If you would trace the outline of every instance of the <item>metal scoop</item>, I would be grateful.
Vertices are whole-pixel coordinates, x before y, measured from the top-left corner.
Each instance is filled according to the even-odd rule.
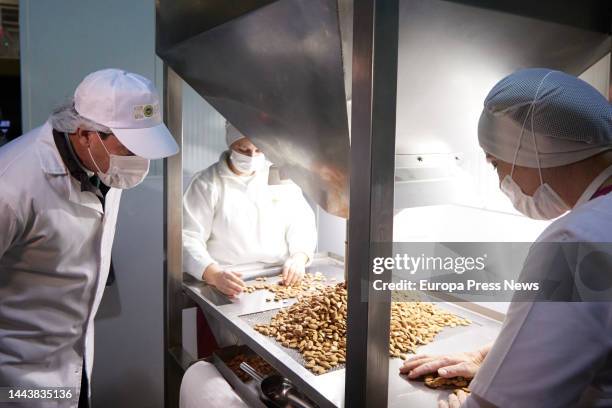
[[[267,405],[275,407],[282,408],[292,407],[297,408],[314,408],[314,405],[304,399],[295,389],[292,383],[287,379],[279,375],[272,375],[264,378],[246,362],[242,362],[239,367],[259,384],[258,390],[261,398]]]

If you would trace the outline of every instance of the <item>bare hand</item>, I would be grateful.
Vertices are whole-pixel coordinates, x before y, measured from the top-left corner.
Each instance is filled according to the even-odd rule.
[[[474,377],[489,350],[489,346],[474,352],[467,352],[448,355],[439,355],[435,356],[425,355],[417,355],[406,360],[400,369],[400,373],[407,374],[410,379],[414,379],[426,374],[436,373],[440,376],[446,378],[451,378],[459,376],[470,379]]]
[[[241,273],[223,270],[216,264],[210,264],[203,273],[203,279],[209,284],[215,287],[220,291],[230,297],[234,297],[238,295],[243,291],[245,284],[241,278]]]
[[[282,270],[283,282],[285,285],[290,286],[297,284],[301,281],[304,276],[305,272],[305,266],[308,261],[306,254],[301,253],[297,253],[288,259],[285,263]]]
[[[464,403],[467,398],[468,394],[461,390],[459,390],[456,395],[454,394],[449,394],[448,401],[444,400],[438,401],[438,408],[459,408]]]

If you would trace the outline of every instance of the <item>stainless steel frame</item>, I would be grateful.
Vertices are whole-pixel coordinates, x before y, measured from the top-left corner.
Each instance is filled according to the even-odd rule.
[[[253,355],[252,350],[245,346],[230,346],[216,351],[211,358],[207,359],[212,362],[227,381],[236,392],[249,407],[258,408],[267,408],[266,406],[259,398],[257,385],[252,381],[245,383],[230,369],[226,363],[238,354],[242,354]]]
[[[164,159],[164,248],[165,252],[164,279],[164,317],[165,321],[164,342],[164,361],[165,369],[164,384],[165,390],[164,395],[166,407],[173,407],[178,404],[178,392],[180,385],[181,369],[186,367],[191,358],[184,353],[182,347],[182,312],[184,301],[182,290],[182,207],[175,203],[182,203],[182,152]],[[179,146],[182,147],[182,92],[183,82],[173,70],[164,64],[164,120]]]
[[[274,341],[256,332],[245,317],[253,314],[274,310],[291,305],[296,299],[280,302],[268,302],[264,299],[270,295],[262,290],[251,294],[244,294],[239,301],[231,301],[212,288],[202,283],[189,278],[184,282],[184,288],[188,296],[192,298],[207,314],[223,324],[226,328],[237,336],[239,340],[265,359],[281,374],[288,378],[304,393],[321,407],[332,408],[339,401],[329,395],[337,395],[341,399],[342,393],[328,388],[325,384],[327,380],[322,380],[321,376],[316,376],[288,355],[287,351],[282,348]],[[338,281],[342,281],[344,268],[342,262],[325,253],[323,256],[317,256],[313,263],[307,270],[312,271],[320,271],[329,277],[333,277]],[[269,270],[261,269],[260,276],[270,276]],[[279,275],[282,266],[278,265],[272,275]]]
[[[371,272],[372,259],[377,256],[391,256],[391,243],[393,239],[393,216],[397,58],[398,52],[398,0],[354,0],[353,40],[352,133],[350,191],[348,282],[347,359],[345,405],[349,407],[387,406],[388,386],[390,303],[390,293],[386,291],[375,291],[371,283],[375,276]],[[375,243],[387,243],[385,253],[376,253],[382,246],[373,247]],[[391,281],[388,273],[381,276],[382,280]]]
[[[548,0],[540,2],[502,0],[495,2],[480,0],[338,0],[345,74],[352,75],[352,90],[347,83],[346,95],[352,95],[352,139],[350,157],[350,215],[348,226],[348,278],[349,302],[347,370],[325,374],[338,385],[338,376],[346,374],[344,396],[339,399],[346,407],[384,406],[415,401],[403,395],[395,401],[388,401],[388,393],[411,388],[412,384],[400,383],[397,376],[389,377],[389,373],[397,368],[398,361],[388,359],[389,309],[390,297],[386,294],[372,291],[370,265],[373,257],[392,253],[390,248],[379,244],[392,242],[396,108],[406,112],[411,102],[411,91],[406,105],[399,106],[396,83],[398,64],[398,2],[407,8],[434,5],[439,9],[415,9],[436,18],[439,26],[461,19],[467,14],[472,18],[494,14],[496,19],[480,18],[478,22],[483,29],[473,35],[474,24],[453,25],[456,30],[467,28],[465,45],[473,39],[482,41],[486,50],[506,52],[496,45],[511,42],[510,65],[501,67],[499,72],[538,63],[577,73],[610,47],[610,18],[600,16],[605,1],[595,0],[577,2]],[[298,22],[285,12],[310,4],[303,0],[248,0],[237,10],[229,10],[225,0],[158,0],[158,54],[174,59],[174,65],[187,71],[186,79],[218,108],[223,108],[251,130],[271,151],[290,152],[293,141],[297,146],[314,144],[313,152],[337,136],[337,146],[344,147],[344,126],[334,121],[345,116],[340,110],[337,86],[323,110],[307,88],[299,88],[304,104],[313,115],[307,119],[326,125],[325,138],[320,131],[295,138],[283,127],[268,127],[267,115],[254,115],[241,122],[240,101],[256,113],[265,106],[258,99],[263,93],[283,96],[283,83],[295,69],[285,72],[281,69],[289,51],[317,51],[319,42],[287,43],[282,53],[262,40],[245,49],[245,57],[254,59],[266,81],[257,81],[255,76],[239,77],[243,67],[230,51],[219,50],[219,32],[225,30],[239,47],[245,21],[252,30],[272,24],[281,17],[280,26],[295,34]],[[203,283],[183,281],[181,254],[182,175],[181,155],[165,160],[164,176],[166,275],[165,299],[166,407],[176,406],[181,368],[185,368],[190,358],[181,349],[181,311],[186,304],[182,289],[203,308],[207,308],[226,324],[241,333],[241,338],[323,406],[330,406],[333,402],[320,392],[324,383],[312,381],[314,376],[244,322],[233,305],[218,306],[202,293]],[[164,119],[181,145],[181,98],[182,80],[167,66],[164,71],[165,93]],[[420,72],[417,62],[425,65],[438,56],[433,48],[424,46],[415,54],[408,49],[400,50],[405,69]],[[330,201],[323,196],[336,188],[328,181],[318,184],[320,176],[307,176],[311,168],[304,164],[301,179],[305,191],[315,191],[323,205]],[[319,72],[307,71],[306,78],[322,80],[316,83],[335,84],[338,59],[324,52],[329,64],[310,64],[329,73],[327,78]],[[199,39],[233,64],[219,64],[213,59],[205,66],[197,65],[213,54],[190,52],[203,49]],[[444,84],[435,82],[441,78],[428,70],[433,77],[421,79],[415,74],[409,78],[444,90]],[[564,35],[546,35],[531,41],[545,24]],[[437,25],[429,24],[413,11],[404,15],[414,17],[426,28],[435,32]],[[410,23],[406,38],[414,41],[420,26]],[[351,8],[354,14],[352,38],[346,35]],[[527,18],[531,31],[514,22],[517,16]],[[328,160],[343,149],[328,149],[321,156]],[[253,82],[270,84],[263,89],[248,89]],[[398,136],[398,142],[407,142],[410,154],[410,137]],[[566,5],[582,13],[563,13]],[[267,6],[270,15],[254,13]],[[160,32],[176,29],[170,36],[160,36]],[[204,68],[211,68],[215,75],[206,77]],[[429,89],[428,97],[435,102],[436,92]],[[435,343],[427,351],[441,351]],[[446,343],[444,351],[452,351],[452,344]],[[204,10],[211,18],[198,18]],[[554,24],[571,25],[569,31]],[[243,89],[234,89],[236,78]],[[325,176],[330,177],[329,167],[324,166]],[[334,115],[318,115],[326,109]],[[427,135],[411,132],[417,139]],[[546,44],[546,53],[542,54],[541,44]],[[347,63],[352,51],[352,67]],[[453,58],[453,54],[444,54],[444,58]],[[444,49],[444,42],[434,42]],[[304,85],[292,82],[291,87]]]
[[[349,367],[337,367],[333,370],[321,375],[315,375],[303,366],[303,360],[295,350],[285,348],[271,337],[263,336],[253,329],[254,323],[265,322],[281,307],[286,307],[294,303],[294,299],[283,302],[269,302],[264,300],[272,295],[265,290],[242,295],[239,301],[230,300],[202,282],[189,278],[184,283],[185,292],[205,311],[206,315],[222,323],[225,328],[235,334],[241,342],[262,357],[320,407],[353,407],[354,401],[349,401],[347,395],[350,391],[346,382],[350,374]],[[445,330],[437,336],[436,341],[420,349],[429,353],[456,352],[479,347],[484,342],[492,341],[499,331],[501,324],[499,320],[485,316],[462,305],[458,305],[431,298],[441,307],[458,315],[472,320],[472,326]],[[435,406],[439,394],[430,390],[420,383],[409,381],[398,375],[398,369],[403,361],[399,359],[391,359],[388,354],[379,356],[385,360],[387,369],[384,378],[388,378],[388,388],[381,389],[381,394],[389,395],[388,407],[406,407]],[[319,271],[329,278],[335,278],[335,282],[341,281],[343,276],[343,262],[332,254],[319,254],[309,268],[310,272]],[[251,276],[263,276],[278,275],[281,269],[280,265],[275,268],[260,268],[249,271]],[[247,402],[253,393],[235,386],[235,391]],[[371,406],[384,406],[382,401],[376,401]],[[232,383],[232,375],[225,377]],[[279,278],[268,278],[271,283]],[[375,375],[381,374],[376,370]]]

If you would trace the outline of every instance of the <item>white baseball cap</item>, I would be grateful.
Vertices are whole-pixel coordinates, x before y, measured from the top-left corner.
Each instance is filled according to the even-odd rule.
[[[158,159],[176,154],[179,150],[178,145],[163,122],[160,109],[159,96],[152,82],[143,76],[118,69],[106,69],[91,73],[79,84],[74,95],[75,109],[79,115],[110,128],[121,143],[137,156],[149,159]]]

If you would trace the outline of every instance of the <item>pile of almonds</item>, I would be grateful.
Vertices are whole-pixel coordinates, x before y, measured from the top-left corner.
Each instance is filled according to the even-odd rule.
[[[241,353],[234,356],[231,360],[227,362],[227,366],[244,382],[251,380],[251,377],[240,368],[240,363],[245,362],[251,366],[257,372],[264,377],[277,373],[275,369],[271,366],[261,357],[255,354],[247,355]]]
[[[303,296],[289,308],[281,309],[271,320],[270,324],[259,324],[254,327],[261,334],[273,337],[284,346],[298,350],[306,361],[305,366],[316,374],[323,374],[339,364],[345,363],[346,353],[346,336],[347,292],[344,284],[324,287],[314,294]],[[403,353],[415,352],[417,346],[429,343],[446,326],[469,325],[470,321],[444,311],[430,303],[416,302],[414,303],[392,303],[391,310],[390,353],[392,357],[406,358]]]
[[[424,376],[424,382],[427,387],[434,389],[446,389],[456,391],[461,390],[467,393],[471,392],[468,387],[470,382],[470,380],[460,377],[447,378],[436,376],[430,375]]]
[[[268,290],[274,294],[274,297],[266,299],[266,301],[279,301],[291,298],[295,298],[301,295],[321,289],[325,287],[325,283],[326,277],[319,272],[313,273],[306,273],[300,283],[290,286],[286,286],[281,281],[278,283],[271,283],[267,282],[267,278],[263,277],[256,278],[256,283],[246,286],[244,293],[252,293],[258,290]]]
[[[305,366],[318,375],[326,372],[333,367],[345,362],[346,344],[346,315],[347,311],[346,290],[343,285],[338,285],[325,287],[315,294],[301,298],[294,304],[288,308],[280,310],[271,320],[270,324],[255,325],[255,329],[262,334],[276,338],[285,347],[296,349],[301,353],[306,362]]]
[[[421,302],[392,302],[391,307],[390,346],[389,351],[391,356],[406,359],[405,353],[415,353],[418,346],[427,344],[433,341],[434,337],[445,327],[468,326],[471,322],[467,319],[465,319],[444,311],[431,303]]]

